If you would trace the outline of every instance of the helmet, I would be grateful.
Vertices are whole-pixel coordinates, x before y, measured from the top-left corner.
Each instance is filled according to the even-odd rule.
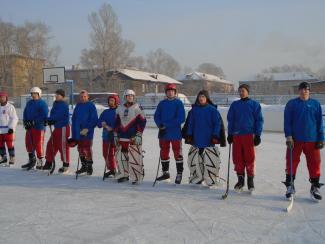
[[[7,101],[8,101],[8,94],[5,92],[0,91],[0,96],[5,96]]]
[[[176,93],[177,89],[177,88],[175,84],[169,83],[165,86],[165,92],[168,90],[175,90]]]
[[[125,90],[123,95],[124,97],[128,95],[132,95],[135,96],[135,92],[133,90],[129,89]]]
[[[115,105],[118,106],[120,102],[119,99],[118,95],[112,94],[114,95],[111,95],[108,97],[108,101],[109,103],[109,99],[113,98],[115,101]]]
[[[42,90],[38,87],[33,87],[32,89],[31,87],[30,93],[38,93],[41,98],[42,92]]]

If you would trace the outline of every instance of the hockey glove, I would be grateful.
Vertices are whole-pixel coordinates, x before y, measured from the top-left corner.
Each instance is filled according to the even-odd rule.
[[[192,145],[193,141],[193,137],[191,136],[186,136],[185,140],[185,144],[189,144]]]
[[[258,146],[261,142],[261,140],[260,136],[254,136],[254,146]]]
[[[87,136],[89,130],[86,128],[85,128],[80,131],[80,135],[85,136]]]
[[[159,136],[159,138],[163,137],[166,133],[166,126],[165,128],[162,124],[159,128],[158,138]]]
[[[315,145],[316,149],[323,149],[324,147],[324,142],[320,141],[315,143],[317,144]]]
[[[139,132],[138,131],[136,135],[133,139],[133,142],[134,144],[140,146],[138,145],[142,145],[142,134]]]
[[[68,146],[71,147],[75,147],[78,143],[78,141],[72,138],[70,138],[66,141],[68,142]]]
[[[55,123],[55,121],[53,120],[47,120],[47,124],[50,126],[54,125]]]
[[[24,124],[24,128],[27,130],[32,128],[34,125],[35,124],[34,121],[30,120],[26,120],[22,123]]]
[[[286,139],[286,143],[287,147],[291,149],[292,147],[293,149],[294,143],[292,136],[288,136]]]
[[[219,142],[217,136],[213,136],[211,140],[211,143],[214,144],[218,144]]]
[[[227,140],[228,144],[232,144],[233,142],[233,136],[232,135],[228,135],[227,138]]]
[[[14,132],[14,130],[10,128],[9,130],[8,128],[8,134],[13,134]]]

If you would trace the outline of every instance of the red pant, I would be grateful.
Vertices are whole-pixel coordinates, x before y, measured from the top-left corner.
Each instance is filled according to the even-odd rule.
[[[8,149],[10,149],[14,148],[14,138],[15,138],[14,134],[0,134],[0,148],[4,148],[5,146],[6,145]]]
[[[245,167],[248,176],[254,176],[255,172],[255,151],[253,139],[253,135],[251,134],[247,134],[249,135],[234,135],[233,138],[233,153],[232,151],[233,160],[237,174],[244,175],[245,173]]]
[[[92,160],[92,140],[81,140],[79,141],[78,142],[78,149],[79,155],[80,157],[84,157],[87,160]]]
[[[66,127],[59,128],[55,128],[51,137],[49,138],[46,149],[46,161],[53,162],[54,158],[58,151],[60,152],[62,162],[69,163],[70,161],[70,149],[67,143],[67,139],[69,138],[70,134],[70,126],[66,126]]]
[[[296,175],[296,171],[299,163],[300,161],[300,157],[302,152],[305,154],[310,178],[316,178],[320,177],[321,171],[320,165],[321,163],[320,149],[316,149],[315,146],[315,142],[296,142],[295,140],[292,154],[293,158],[292,162],[293,164],[293,175]],[[286,173],[290,175],[290,149],[287,149],[286,156]]]
[[[102,148],[103,155],[106,165],[107,169],[111,170],[115,170],[116,168],[116,161],[115,156],[116,148],[114,144],[107,141],[103,141]]]
[[[175,161],[178,162],[183,161],[182,148],[182,141],[180,140],[159,140],[160,148],[160,156],[162,161],[169,161],[170,157],[169,156],[170,148],[170,144],[172,145],[172,149],[174,154]]]
[[[43,158],[43,154],[44,138],[45,131],[43,130],[37,130],[33,128],[31,129],[29,129],[26,131],[25,140],[26,149],[28,153],[33,153],[35,150],[38,158]]]

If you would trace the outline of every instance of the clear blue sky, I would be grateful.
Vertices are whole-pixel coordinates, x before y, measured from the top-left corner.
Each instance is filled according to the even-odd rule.
[[[321,0],[231,0],[116,0],[109,1],[99,0],[27,0],[0,0],[0,19],[21,25],[25,20],[36,21],[41,21],[52,27],[53,43],[61,45],[62,51],[59,59],[61,65],[70,65],[79,63],[80,51],[89,46],[89,35],[90,29],[87,18],[90,13],[98,10],[104,2],[111,4],[117,15],[122,26],[124,37],[135,42],[135,55],[141,55],[145,56],[148,51],[158,48],[162,48],[172,55],[182,66],[190,66],[194,68],[202,62],[211,62],[223,67],[228,79],[236,81],[270,66],[288,64],[302,64],[310,67],[315,70],[325,66],[325,1]]]

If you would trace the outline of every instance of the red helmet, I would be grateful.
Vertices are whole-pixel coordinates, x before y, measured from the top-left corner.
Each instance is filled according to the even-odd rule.
[[[5,92],[0,91],[0,96],[5,96],[6,98],[7,101],[8,99],[8,94]]]
[[[114,95],[110,95],[108,98],[108,103],[110,98],[111,100],[111,98],[115,100],[115,103],[116,107],[120,104],[120,100],[118,95],[112,94]]]
[[[168,90],[175,90],[176,93],[177,89],[177,88],[175,84],[169,83],[165,86],[165,92]]]

